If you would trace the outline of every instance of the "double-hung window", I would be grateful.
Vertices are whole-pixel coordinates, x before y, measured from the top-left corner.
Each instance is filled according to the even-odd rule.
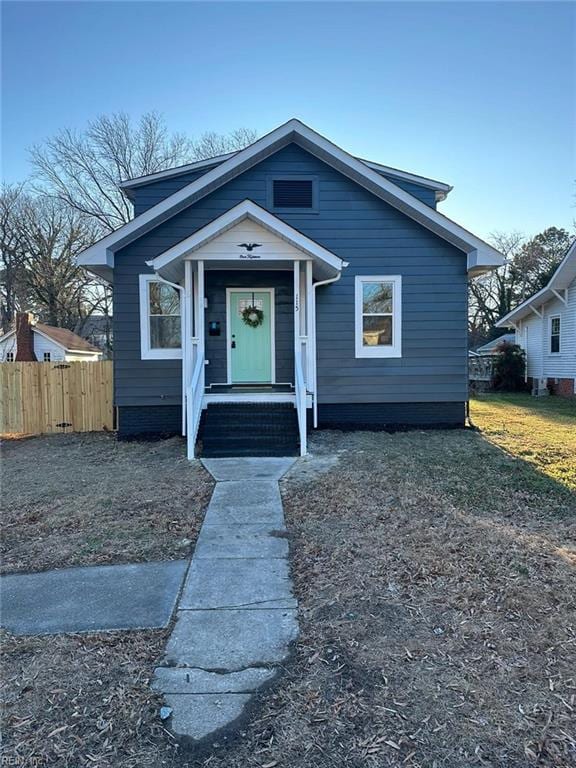
[[[356,358],[371,357],[401,357],[401,276],[357,276],[355,282],[355,354]]]
[[[181,320],[180,291],[172,286],[160,281],[152,275],[140,275],[140,319],[141,341],[141,359],[168,359],[181,358]]]
[[[550,353],[555,354],[560,353],[560,344],[561,322],[561,316],[552,316],[550,319]]]

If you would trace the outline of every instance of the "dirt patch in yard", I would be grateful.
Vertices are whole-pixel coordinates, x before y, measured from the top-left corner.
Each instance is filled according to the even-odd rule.
[[[17,638],[4,633],[2,640],[2,671],[0,691],[3,713],[2,765],[41,766],[58,766],[62,768],[154,768],[174,765],[176,746],[158,716],[161,699],[150,691],[148,681],[167,638],[167,631],[159,631]]]
[[[1,547],[4,572],[35,571],[79,565],[149,561],[187,557],[196,538],[213,486],[213,480],[198,462],[190,463],[186,458],[184,441],[178,438],[155,442],[117,442],[114,436],[101,433],[60,435],[4,441],[2,446],[3,532]]]
[[[283,494],[291,541],[293,569],[300,610],[301,633],[294,661],[275,690],[262,695],[262,707],[234,746],[215,750],[208,760],[190,758],[190,765],[223,768],[356,768],[394,766],[413,768],[527,768],[531,766],[565,768],[576,766],[576,497],[563,485],[486,441],[479,433],[463,430],[448,432],[413,432],[400,434],[323,432],[311,438],[311,455],[283,480]]]

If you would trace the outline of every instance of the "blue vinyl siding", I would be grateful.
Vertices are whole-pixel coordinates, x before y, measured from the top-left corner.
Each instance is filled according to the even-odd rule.
[[[350,263],[339,283],[318,289],[318,382],[320,403],[435,402],[463,402],[467,397],[467,283],[466,258],[463,253],[298,146],[292,143],[115,254],[114,323],[116,370],[116,401],[118,405],[172,404],[180,401],[180,361],[140,361],[138,293],[138,274],[148,271],[144,263],[247,198],[267,208],[267,179],[271,174],[300,173],[319,177],[319,211],[315,213],[282,213],[277,216]],[[403,275],[403,312],[402,357],[397,359],[354,359],[354,278],[356,274]],[[214,373],[206,371],[209,378],[221,376],[215,361]],[[293,350],[287,345],[286,354],[291,355]]]

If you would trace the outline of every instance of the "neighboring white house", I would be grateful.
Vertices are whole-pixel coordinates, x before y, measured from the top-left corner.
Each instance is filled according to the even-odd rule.
[[[576,240],[558,267],[547,286],[525,301],[498,322],[497,327],[514,328],[516,333],[516,343],[525,350],[527,362],[526,376],[533,389],[540,391],[549,386],[556,394],[571,395],[576,394]]]
[[[77,335],[68,330],[37,323],[31,319],[25,321],[19,334],[32,335],[33,354],[38,362],[74,361],[97,361],[102,359],[102,352]],[[0,337],[0,362],[13,362],[19,359],[31,360],[31,356],[18,356],[18,335],[15,329]]]

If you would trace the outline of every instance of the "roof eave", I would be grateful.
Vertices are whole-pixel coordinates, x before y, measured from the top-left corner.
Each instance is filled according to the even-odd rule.
[[[113,252],[125,246],[153,227],[173,216],[293,141],[356,182],[467,254],[479,251],[493,254],[494,258],[483,263],[477,262],[476,273],[499,266],[504,257],[485,242],[421,201],[299,121],[293,119],[278,128],[154,206],[86,250],[79,258],[78,264],[91,267],[107,265],[113,269]]]

